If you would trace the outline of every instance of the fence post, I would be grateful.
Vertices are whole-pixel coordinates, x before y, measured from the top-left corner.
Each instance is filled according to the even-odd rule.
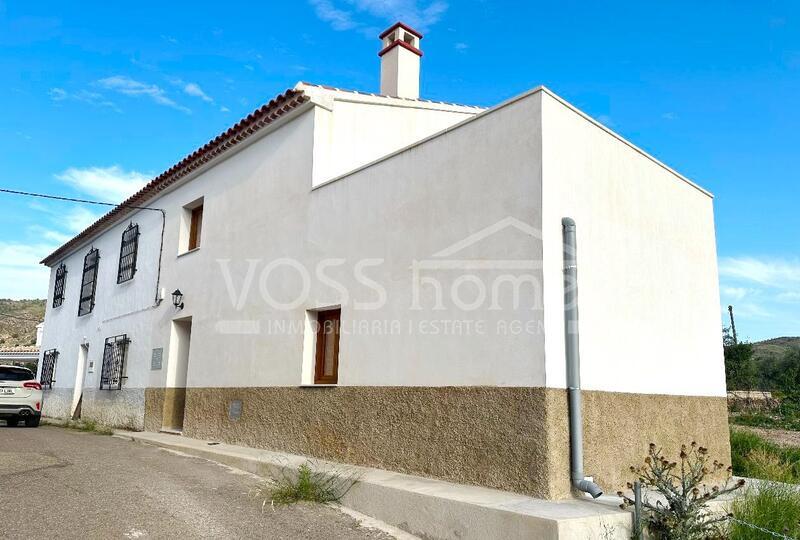
[[[636,540],[642,540],[642,505],[641,482],[637,480],[634,483],[633,492],[634,490],[634,515],[633,538]]]

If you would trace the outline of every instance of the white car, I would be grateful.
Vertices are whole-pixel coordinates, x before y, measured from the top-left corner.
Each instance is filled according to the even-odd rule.
[[[41,384],[37,382],[35,374],[27,368],[12,366],[0,365],[0,420],[5,420],[10,427],[17,426],[20,420],[24,420],[26,427],[37,427],[40,422],[43,399],[43,394]]]

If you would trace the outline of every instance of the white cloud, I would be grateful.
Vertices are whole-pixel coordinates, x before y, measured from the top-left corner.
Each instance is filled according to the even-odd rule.
[[[230,110],[229,108],[225,106],[221,106],[219,111],[224,113],[226,112],[230,112]]]
[[[382,26],[398,21],[402,21],[414,28],[423,32],[432,25],[439,21],[448,8],[448,4],[441,0],[435,0],[427,2],[419,2],[415,0],[346,0],[342,1],[328,0],[309,0],[318,18],[330,24],[333,29],[339,31],[356,30],[370,38],[376,38]]]
[[[200,86],[195,83],[188,83],[184,86],[183,90],[186,94],[194,97],[198,97],[206,102],[212,103],[215,101],[203,91]]]
[[[722,286],[720,290],[721,294],[725,297],[735,300],[740,300],[746,297],[749,292],[747,288],[741,287],[730,287]]]
[[[190,109],[176,102],[168,96],[164,90],[155,84],[150,84],[135,80],[127,76],[118,75],[98,80],[95,84],[102,88],[120,93],[124,95],[135,97],[145,97],[150,99],[160,105],[170,107],[188,114],[192,112]]]
[[[314,7],[316,15],[322,20],[329,23],[334,30],[341,31],[353,29],[359,25],[353,20],[351,13],[336,8],[330,0],[309,0],[310,4]]]
[[[746,256],[744,257],[722,257],[719,262],[719,272],[722,277],[747,281],[773,287],[781,288],[800,285],[800,260],[790,260],[774,258],[765,258],[761,259],[754,257]]]
[[[723,311],[723,322],[727,325],[727,305],[733,305],[740,335],[760,339],[784,335],[796,335],[800,329],[800,319],[797,305],[800,301],[800,259],[774,257],[739,256],[720,258],[719,263],[721,307]]]
[[[46,297],[49,280],[49,269],[40,265],[39,261],[54,249],[54,245],[46,244],[24,244],[4,242],[0,242],[0,298],[22,299],[27,298],[42,298]]]
[[[117,112],[122,112],[120,108],[112,101],[108,99],[101,93],[83,89],[76,92],[68,92],[62,88],[55,87],[50,89],[48,93],[52,101],[57,102],[61,102],[69,100],[83,102],[95,106],[110,108]]]
[[[676,113],[674,112],[668,111],[670,112],[666,112],[661,115],[662,119],[669,120],[669,121],[676,120],[678,117]]]
[[[50,90],[49,93],[50,96],[53,101],[61,101],[67,99],[67,92],[61,88],[55,87]]]
[[[127,171],[115,165],[108,167],[93,167],[81,168],[71,167],[56,176],[56,178],[68,184],[74,188],[103,202],[119,203],[143,187],[149,179],[148,175],[135,171]]]
[[[454,47],[457,51],[461,52],[465,52],[469,47],[469,45],[465,43],[461,42],[454,43]]]
[[[78,233],[84,230],[101,217],[101,214],[93,212],[85,207],[79,206],[61,214],[62,216],[62,223],[68,230],[74,233]]]

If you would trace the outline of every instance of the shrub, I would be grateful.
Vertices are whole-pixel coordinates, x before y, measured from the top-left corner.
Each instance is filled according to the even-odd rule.
[[[263,509],[267,504],[276,505],[283,505],[296,503],[302,501],[322,503],[338,502],[355,483],[355,479],[349,476],[344,476],[337,472],[319,472],[312,469],[311,464],[308,462],[301,465],[295,474],[287,474],[282,472],[273,479],[264,482],[254,490],[253,496],[261,500]]]
[[[718,497],[732,492],[744,485],[744,480],[739,480],[736,484],[730,485],[731,467],[726,468],[727,478],[722,487],[714,486],[709,490],[705,483],[706,476],[720,472],[726,467],[715,459],[711,464],[707,449],[692,442],[690,446],[682,445],[678,462],[672,462],[665,458],[654,443],[650,443],[648,455],[644,460],[644,465],[630,468],[644,488],[654,490],[666,499],[666,505],[660,501],[652,502],[645,495],[642,502],[645,525],[651,537],[657,540],[697,540],[721,536],[720,528],[729,516],[709,516],[707,504]],[[622,508],[633,506],[635,501],[621,492],[617,493],[623,500]],[[629,482],[629,490],[633,487]]]
[[[730,531],[730,540],[754,540],[769,537],[765,533],[741,523],[746,522],[789,537],[800,537],[800,493],[791,487],[772,484],[765,484],[757,489],[749,489],[744,496],[734,501],[732,509],[734,518],[731,522]]]
[[[731,430],[730,436],[733,472],[737,475],[789,483],[800,483],[800,448],[781,447],[768,441],[754,433],[742,430]]]

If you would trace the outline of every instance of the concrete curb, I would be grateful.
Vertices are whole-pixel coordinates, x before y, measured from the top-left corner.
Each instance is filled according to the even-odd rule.
[[[631,538],[631,513],[618,508],[619,500],[612,496],[604,496],[597,500],[579,499],[548,501],[508,492],[474,486],[463,485],[382,470],[327,462],[301,456],[199,440],[161,433],[114,431],[116,436],[181,452],[217,462],[261,476],[276,474],[293,474],[300,465],[310,461],[316,471],[331,472],[358,479],[342,500],[340,504],[422,538],[463,540],[476,539],[540,539]]]

